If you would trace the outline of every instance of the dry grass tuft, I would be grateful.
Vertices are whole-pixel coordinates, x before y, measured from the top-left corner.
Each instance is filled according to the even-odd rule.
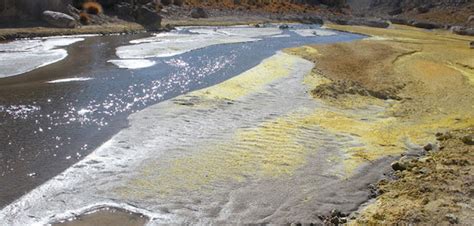
[[[86,25],[90,24],[90,18],[89,14],[85,12],[81,12],[79,15],[81,24]]]
[[[96,2],[86,2],[83,4],[83,8],[87,13],[95,15],[99,14],[103,12],[103,8],[102,8],[101,4],[100,4]]]

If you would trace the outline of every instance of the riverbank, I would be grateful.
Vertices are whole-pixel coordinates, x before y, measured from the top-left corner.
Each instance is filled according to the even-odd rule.
[[[8,41],[16,39],[27,38],[43,37],[54,36],[73,35],[90,34],[97,34],[110,35],[108,34],[134,33],[145,32],[146,30],[143,26],[136,23],[126,22],[120,23],[115,23],[100,25],[92,25],[84,26],[76,28],[62,28],[40,27],[16,28],[0,28],[0,41]]]
[[[455,164],[447,170],[431,170],[420,176],[417,168],[402,173],[400,179],[386,185],[386,181],[378,185],[384,193],[371,205],[362,211],[357,223],[453,223],[452,217],[455,223],[469,224],[473,222],[471,209],[462,207],[473,203],[465,187],[465,183],[472,183],[471,163],[472,155],[462,156],[473,146],[466,146],[461,142],[437,143],[435,133],[460,130],[474,126],[474,60],[469,44],[472,38],[454,35],[444,31],[429,31],[403,26],[396,26],[392,29],[382,29],[352,26],[328,25],[334,29],[371,35],[371,38],[351,43],[342,43],[289,50],[314,62],[317,66],[313,71],[314,75],[307,80],[313,84],[312,96],[340,109],[356,109],[365,108],[376,103],[390,101],[389,107],[379,114],[375,122],[367,121],[367,114],[328,114],[332,118],[321,120],[327,128],[337,132],[355,134],[365,145],[349,151],[350,157],[346,163],[370,162],[389,154],[395,155],[422,150],[429,143],[436,147],[447,147],[434,156],[436,164],[431,164],[431,169],[441,162],[461,161],[466,164]],[[448,190],[441,186],[437,186],[435,181],[440,178],[451,186]],[[412,191],[420,191],[423,195],[413,201],[413,195]],[[435,200],[441,197],[446,197],[445,201],[450,203],[448,207],[443,207],[445,202]],[[461,181],[453,175],[463,175],[467,181]],[[425,183],[414,182],[421,177]],[[427,183],[431,184],[425,189]]]
[[[121,22],[119,23],[112,23],[100,25],[89,25],[76,28],[62,28],[40,27],[16,28],[0,28],[0,41],[8,41],[16,39],[67,35],[92,34],[110,35],[113,34],[125,34],[146,32],[146,30],[141,24],[130,22]],[[162,24],[165,29],[181,26],[222,26],[245,25],[271,23],[276,23],[297,22],[290,20],[284,20],[255,15],[255,16],[236,17],[234,16],[224,16],[196,19],[191,18],[175,19],[163,19]]]

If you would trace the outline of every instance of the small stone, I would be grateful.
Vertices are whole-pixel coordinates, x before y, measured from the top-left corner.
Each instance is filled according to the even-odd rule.
[[[433,150],[433,145],[431,143],[429,143],[427,144],[422,148],[426,151],[430,151]]]
[[[406,164],[403,164],[403,163],[399,161],[396,161],[392,163],[391,166],[393,170],[398,171],[403,171],[407,169],[407,168]]]
[[[282,24],[284,25],[280,25],[279,28],[280,29],[282,30],[289,29],[289,26],[286,24]]]
[[[474,145],[474,136],[472,135],[468,135],[464,136],[461,138],[462,142],[468,145]]]
[[[452,135],[448,132],[449,133],[445,133],[437,137],[437,140],[442,141],[447,140],[452,138]]]
[[[335,209],[332,209],[330,213],[332,217],[338,217],[342,214],[341,213],[339,210]]]
[[[426,198],[423,198],[422,203],[422,205],[426,205],[430,202],[428,198],[424,197]]]
[[[420,163],[424,163],[431,162],[432,161],[432,157],[428,157],[430,156],[426,157],[423,157],[418,160]]]
[[[450,224],[458,224],[459,222],[459,221],[458,217],[453,214],[448,214],[445,216],[446,220],[448,220]]]
[[[421,168],[418,172],[422,174],[427,174],[431,173],[431,170],[425,167]]]

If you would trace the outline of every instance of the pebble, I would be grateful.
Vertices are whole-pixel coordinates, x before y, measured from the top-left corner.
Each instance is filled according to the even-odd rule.
[[[403,163],[399,161],[396,161],[392,163],[391,166],[393,170],[398,171],[403,171],[407,169],[407,168],[406,164],[403,164]]]
[[[452,138],[452,135],[449,133],[446,133],[442,134],[438,136],[437,135],[437,140],[442,141],[447,140]]]
[[[429,143],[427,144],[422,148],[426,151],[430,151],[433,150],[433,145],[431,143]]]
[[[472,135],[468,135],[464,136],[461,138],[462,142],[468,145],[474,145],[474,136]]]
[[[450,224],[458,224],[459,222],[458,216],[457,218],[454,214],[448,214],[444,217],[449,221]]]

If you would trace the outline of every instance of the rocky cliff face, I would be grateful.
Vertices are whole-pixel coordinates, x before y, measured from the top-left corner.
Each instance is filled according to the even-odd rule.
[[[474,26],[472,22],[469,22],[468,18],[474,14],[474,0],[348,0],[348,3],[353,10],[354,14],[358,15],[384,17],[394,17],[403,18],[407,20],[414,20],[425,21],[448,25],[460,25],[470,27]]]
[[[472,0],[348,0],[348,4],[355,10],[360,11],[365,11],[374,10],[382,12],[389,12],[395,10],[408,11],[422,7],[426,8],[445,7],[460,7],[469,3],[472,3]]]
[[[72,3],[74,0],[0,0],[0,18],[4,19],[8,18],[10,19],[14,18],[18,18],[23,19],[28,18],[32,19],[39,18],[42,12],[46,10],[50,10],[62,12],[67,12],[67,5]]]

